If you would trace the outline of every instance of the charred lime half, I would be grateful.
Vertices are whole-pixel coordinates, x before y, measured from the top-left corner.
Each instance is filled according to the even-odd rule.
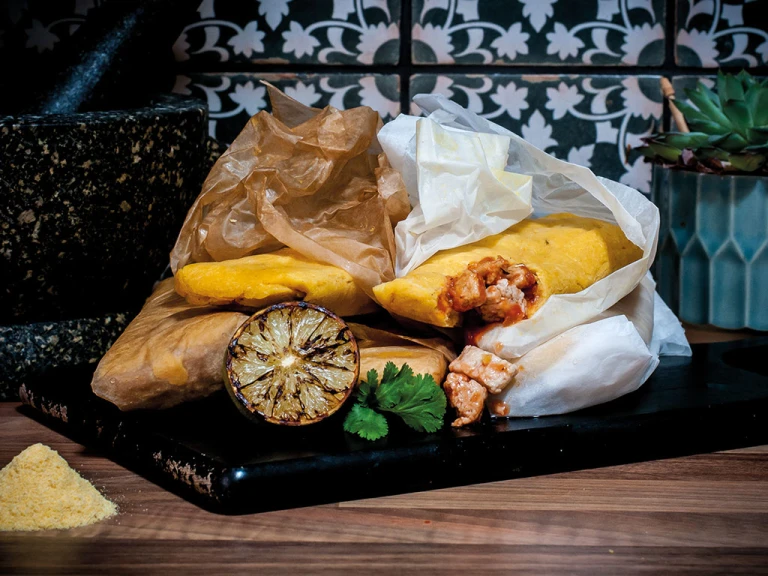
[[[291,425],[306,425],[320,421],[338,410],[354,389],[359,375],[359,353],[357,344],[351,330],[343,320],[325,308],[304,302],[288,302],[271,306],[253,315],[235,333],[228,347],[226,359],[227,388],[238,407],[248,415],[276,424]]]

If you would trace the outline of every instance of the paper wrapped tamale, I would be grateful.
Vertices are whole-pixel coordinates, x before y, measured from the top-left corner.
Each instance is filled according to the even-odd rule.
[[[553,294],[569,294],[579,292],[642,256],[642,250],[629,241],[618,226],[603,221],[566,214],[555,214],[543,218],[524,220],[504,232],[465,246],[440,252],[402,278],[376,286],[374,293],[380,304],[393,314],[442,327],[452,327],[460,324],[464,313],[475,309],[486,323],[501,322],[509,324],[532,316]]]
[[[438,385],[442,382],[447,371],[448,363],[455,358],[455,354],[449,341],[443,338],[422,338],[415,336],[410,336],[358,324],[350,323],[350,327],[357,340],[360,352],[360,379],[365,380],[369,370],[374,369],[381,375],[387,362],[392,362],[398,367],[407,364],[412,368],[415,374],[430,374]]]
[[[238,327],[249,318],[246,314],[190,304],[174,291],[172,278],[159,284],[140,312],[98,364],[92,382],[93,392],[124,410],[169,408],[187,401],[203,398],[222,388],[224,360],[227,346]],[[350,322],[361,351],[361,375],[374,368],[381,373],[386,362],[391,361],[400,366],[406,362],[418,373],[428,373],[441,383],[448,363],[455,357],[450,342],[442,338],[422,338],[403,335]]]
[[[175,290],[194,305],[218,305],[237,304],[251,308],[260,308],[288,300],[302,300],[326,307],[341,316],[357,315],[373,311],[376,305],[355,282],[351,275],[343,269],[313,261],[291,249],[285,248],[272,253],[254,255],[232,260],[188,264],[176,273]]]
[[[193,307],[173,291],[173,279],[168,279],[159,284],[142,309],[98,364],[91,385],[95,394],[113,403],[122,410],[167,408],[187,401],[206,397],[221,388],[224,352],[234,331],[249,317],[243,313],[216,310],[209,307]]]

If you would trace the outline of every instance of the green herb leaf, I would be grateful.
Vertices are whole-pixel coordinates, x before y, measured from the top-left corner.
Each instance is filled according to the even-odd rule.
[[[355,404],[350,411],[345,419],[343,427],[346,432],[358,435],[367,440],[377,440],[387,435],[388,431],[388,425],[385,417],[369,407],[359,404]]]
[[[447,403],[445,395],[441,387],[437,385],[431,375],[414,375],[413,370],[405,363],[399,370],[393,362],[387,362],[379,383],[377,370],[370,370],[367,375],[367,379],[358,386],[356,403],[351,409],[344,422],[344,431],[355,433],[366,439],[373,440],[383,437],[388,433],[388,425],[385,417],[375,410],[390,412],[401,417],[407,425],[418,431],[434,432],[442,427]]]
[[[380,409],[400,416],[408,426],[418,431],[434,432],[442,427],[446,408],[446,398],[444,392],[435,382],[431,375],[422,375],[414,376],[411,368],[406,363],[392,381],[383,381],[376,391],[376,398]]]
[[[394,379],[398,374],[399,370],[395,364],[391,362],[387,362],[384,369],[382,377],[382,383],[386,381],[390,381]]]
[[[375,370],[371,370],[367,373],[366,380],[361,381],[356,392],[356,403],[364,405],[368,405],[374,391],[378,385],[377,381],[378,375]]]

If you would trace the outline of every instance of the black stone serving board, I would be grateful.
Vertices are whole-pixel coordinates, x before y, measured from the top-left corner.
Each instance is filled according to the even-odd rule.
[[[242,417],[224,393],[164,412],[124,413],[90,393],[89,385],[92,367],[53,369],[21,387],[20,395],[30,414],[37,415],[77,440],[103,448],[111,457],[205,508],[224,513],[248,513],[572,470],[768,443],[768,336],[739,342],[694,346],[694,358],[666,357],[650,380],[638,391],[609,403],[564,416],[487,421],[469,429],[455,430],[448,426],[434,435],[417,434],[392,422],[389,437],[370,443],[342,431],[343,412],[317,425],[296,429],[254,424]]]

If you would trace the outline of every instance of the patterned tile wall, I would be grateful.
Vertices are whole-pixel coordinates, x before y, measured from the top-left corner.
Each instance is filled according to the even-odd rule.
[[[412,57],[415,64],[537,64],[552,65],[575,64],[591,65],[658,66],[664,63],[664,42],[665,0],[565,0],[414,0],[412,7]]]
[[[400,25],[401,4],[399,0],[249,0],[203,0],[197,10],[199,18],[188,24],[173,46],[176,59],[181,62],[187,61],[201,67],[219,62],[353,64],[397,64],[399,59]]]
[[[395,74],[363,74],[341,73],[334,74],[206,73],[191,73],[177,75],[174,91],[178,93],[192,95],[206,101],[209,108],[209,131],[212,136],[224,142],[231,142],[240,131],[250,116],[264,109],[269,109],[265,87],[261,84],[262,80],[269,82],[297,100],[309,106],[322,107],[329,105],[342,109],[365,105],[377,110],[385,122],[400,114],[400,77]]]
[[[410,93],[441,93],[473,111],[519,134],[529,142],[559,158],[590,167],[594,172],[636,188],[646,193],[650,191],[651,166],[638,157],[638,153],[626,149],[640,145],[640,138],[649,134],[662,118],[662,100],[658,76],[516,75],[504,74],[482,75],[444,75],[425,74],[411,76]],[[411,113],[419,114],[418,107],[412,106]]]
[[[678,91],[721,66],[736,70],[745,66],[760,75],[768,75],[768,0],[195,0],[181,34],[168,40],[179,66],[174,91],[203,98],[211,110],[210,133],[224,142],[231,141],[250,115],[268,107],[261,79],[268,80],[303,102],[315,106],[330,104],[342,108],[367,104],[380,112],[385,121],[410,110],[410,97],[419,92],[438,92],[515,131],[559,157],[588,165],[597,173],[649,191],[650,168],[630,149],[663,118],[658,82],[660,76],[673,77]],[[105,0],[12,0],[0,5],[0,59],[19,56],[34,67],[36,58],[45,58],[63,45]]]
[[[677,0],[675,60],[678,65],[708,68],[716,68],[720,66],[729,66],[751,68],[768,64],[768,3],[764,0]]]

